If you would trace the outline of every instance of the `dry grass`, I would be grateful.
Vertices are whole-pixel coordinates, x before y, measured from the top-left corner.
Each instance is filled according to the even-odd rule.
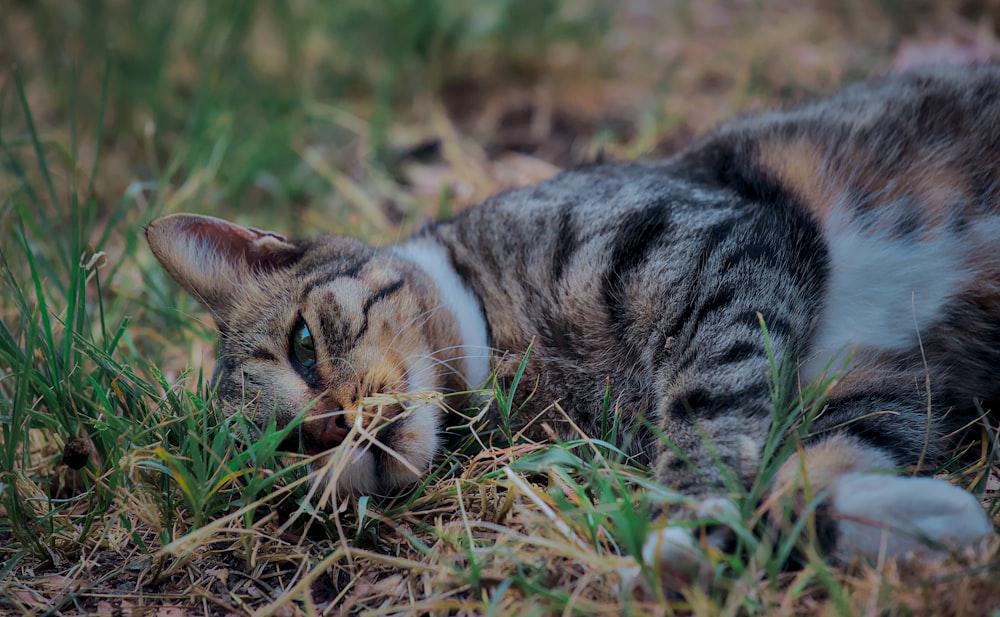
[[[397,1],[356,22],[319,3],[268,3],[229,14],[194,3],[148,3],[148,16],[125,2],[111,2],[94,17],[56,3],[0,1],[0,156],[0,249],[7,264],[0,313],[17,354],[0,345],[0,611],[29,614],[170,615],[223,614],[482,615],[1000,615],[1000,554],[996,545],[948,564],[875,564],[833,569],[805,551],[797,568],[787,569],[758,547],[719,561],[718,585],[668,599],[622,587],[621,576],[645,531],[647,503],[670,494],[649,485],[644,471],[619,464],[609,450],[584,442],[554,446],[497,433],[458,431],[456,446],[424,486],[395,500],[362,499],[333,504],[329,512],[310,509],[304,470],[275,482],[275,471],[303,463],[273,457],[270,434],[248,445],[231,436],[197,394],[213,363],[210,321],[167,282],[138,238],[142,223],[165,212],[200,211],[296,233],[348,233],[387,243],[434,216],[459,210],[502,188],[534,182],[603,151],[622,157],[673,152],[696,133],[729,116],[824,93],[847,81],[926,60],[991,58],[999,51],[996,3],[825,0],[767,3],[630,1],[611,6],[563,1],[557,13],[529,13],[457,23],[458,6],[427,2],[437,36],[420,35],[424,5]],[[980,490],[1000,523],[995,454],[986,448],[948,467],[955,481]],[[79,472],[61,463],[67,441],[88,454]],[[380,31],[399,45],[375,40]]]

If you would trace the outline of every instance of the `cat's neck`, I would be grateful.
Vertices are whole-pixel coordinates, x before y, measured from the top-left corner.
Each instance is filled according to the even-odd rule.
[[[433,282],[444,307],[451,312],[458,327],[461,339],[459,356],[463,360],[461,372],[469,390],[476,390],[485,386],[490,374],[491,357],[487,334],[487,325],[480,302],[451,266],[447,249],[431,237],[424,235],[412,238],[404,243],[393,247],[392,252],[419,267]]]

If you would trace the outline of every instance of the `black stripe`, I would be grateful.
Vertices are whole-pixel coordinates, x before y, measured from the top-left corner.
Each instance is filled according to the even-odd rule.
[[[345,266],[342,270],[340,274],[341,277],[350,278],[356,278],[360,273],[364,266],[369,262],[369,258],[358,259],[358,260],[352,264]]]
[[[736,364],[755,357],[765,357],[765,351],[762,344],[755,344],[748,342],[742,341],[733,344],[729,347],[722,350],[717,354],[696,345],[689,345],[677,361],[676,368],[678,372],[684,371],[699,361],[714,368],[723,366],[727,364]]]
[[[648,255],[654,249],[662,245],[664,238],[672,229],[668,219],[669,211],[667,204],[657,199],[643,209],[629,215],[621,224],[611,243],[611,254],[610,263],[602,278],[602,293],[612,326],[622,335],[627,327],[625,311],[628,295],[625,289],[629,275],[646,263]]]
[[[721,272],[726,272],[740,265],[750,262],[760,262],[772,266],[778,263],[775,255],[781,250],[774,245],[759,239],[755,241],[740,245],[738,249],[726,255],[721,268]]]
[[[299,277],[308,279],[302,291],[302,296],[308,296],[312,290],[332,282],[340,278],[356,278],[371,258],[366,256],[355,260],[333,266],[328,262],[324,262],[299,273]]]
[[[921,443],[915,443],[911,440],[904,438],[901,431],[894,431],[887,425],[891,420],[881,418],[877,417],[860,419],[846,423],[840,430],[849,435],[856,437],[867,445],[888,455],[900,468],[916,464],[923,450]],[[830,403],[839,407],[849,400],[864,400],[863,404],[855,406],[858,409],[873,410],[886,407],[879,398],[869,395],[859,395],[839,399],[834,403]],[[935,461],[927,459],[925,467],[933,466]],[[926,473],[931,470],[924,468],[921,472]]]
[[[699,305],[696,312],[693,317],[693,321],[696,327],[700,326],[707,316],[714,312],[720,311],[730,307],[736,295],[736,291],[730,287],[726,286],[715,290],[715,292]]]
[[[754,344],[749,342],[741,341],[732,344],[721,353],[718,357],[714,359],[713,363],[718,365],[733,364],[743,362],[752,358],[759,357],[764,355],[764,349],[758,344]]]
[[[718,415],[736,412],[745,417],[770,412],[771,404],[767,383],[762,375],[761,379],[740,390],[733,392],[716,392],[700,387],[693,388],[685,394],[678,396],[665,411],[668,417],[678,419],[707,419]]]
[[[362,318],[363,320],[361,328],[355,336],[355,341],[357,341],[367,332],[369,325],[369,313],[372,307],[377,303],[389,297],[402,288],[404,281],[400,279],[378,290],[367,299],[362,309]]]
[[[368,251],[357,251],[345,257],[331,258],[327,256],[309,261],[303,264],[297,274],[302,278],[309,278],[314,276],[323,277],[357,276],[361,268],[371,260],[374,251]]]
[[[736,222],[732,220],[725,220],[712,226],[705,232],[702,242],[702,247],[698,257],[695,261],[695,268],[688,280],[692,282],[688,290],[688,299],[683,309],[677,316],[668,331],[674,332],[693,323],[692,317],[695,311],[700,305],[698,301],[701,296],[698,292],[701,290],[700,286],[704,271],[712,254],[717,248],[732,232]]]
[[[274,355],[271,351],[263,348],[257,347],[252,350],[251,354],[251,358],[262,361],[271,362],[275,363],[279,361],[278,357]]]
[[[705,349],[696,345],[688,345],[677,361],[677,372],[686,371],[699,361],[712,368],[721,367],[727,364],[736,364],[757,357],[764,357],[764,348],[760,345],[741,341],[718,351]]]
[[[576,231],[573,222],[572,205],[566,204],[561,207],[558,215],[556,243],[552,256],[551,266],[554,279],[557,283],[561,280],[566,267],[579,247]]]
[[[724,256],[720,272],[726,272],[746,263],[758,263],[771,270],[779,271],[786,274],[797,283],[806,284],[814,276],[823,274],[814,266],[818,256],[823,255],[826,249],[820,238],[816,228],[803,217],[796,214],[791,207],[785,208],[779,205],[758,213],[748,228],[740,228],[738,237],[727,244],[734,248]],[[775,236],[775,227],[782,229],[780,236]]]
[[[728,239],[733,232],[736,226],[737,220],[733,219],[727,219],[714,224],[706,230],[703,235],[703,250],[702,259],[707,260],[708,256],[717,248],[724,245],[724,241]]]
[[[674,456],[668,463],[666,466],[667,470],[673,472],[679,472],[694,468],[694,464],[688,459],[678,456]]]
[[[786,319],[776,316],[763,314],[764,323],[770,337],[779,336],[787,339],[792,337],[793,331],[791,322]],[[741,312],[734,317],[734,323],[743,324],[752,328],[753,330],[762,332],[761,324],[760,322],[761,318],[755,310],[749,309]]]
[[[305,277],[315,273],[315,275],[307,281],[303,289],[303,296],[306,296],[316,288],[332,282],[340,278],[356,278],[364,267],[370,260],[370,255],[365,257],[348,262],[332,268],[328,262],[321,263],[322,268],[312,268],[307,271],[299,274]]]
[[[373,305],[382,300],[387,298],[403,287],[404,281],[400,279],[393,282],[380,289],[367,299],[362,310],[366,319],[369,312]]]
[[[700,148],[697,164],[706,166],[714,181],[732,190],[749,201],[775,204],[789,202],[789,195],[772,176],[761,169],[752,167],[751,163],[757,159],[756,152],[757,144],[734,144],[732,139],[718,138],[713,142]]]
[[[571,326],[563,316],[557,313],[559,305],[547,305],[541,302],[533,311],[539,318],[536,323],[539,329],[539,337],[545,346],[557,351],[561,357],[572,358],[577,358],[577,349],[573,339]]]
[[[348,345],[348,327],[349,323],[344,317],[337,305],[332,304],[317,314],[320,321],[319,330],[330,350],[329,355],[337,355],[344,350]],[[314,337],[318,334],[314,332]]]
[[[692,467],[690,473],[680,476],[681,480],[673,486],[669,487],[678,493],[683,494],[691,493],[695,489],[699,489],[703,487],[704,482],[703,475],[700,471],[696,470]]]
[[[921,211],[916,207],[909,209],[903,209],[901,213],[897,214],[893,227],[893,233],[896,238],[910,240],[915,239],[922,226],[921,216]],[[956,207],[952,212],[958,213],[959,209]],[[910,196],[908,199],[914,199]]]

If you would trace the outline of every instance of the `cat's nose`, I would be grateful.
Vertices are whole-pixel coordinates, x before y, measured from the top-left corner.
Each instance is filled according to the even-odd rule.
[[[329,450],[338,446],[345,440],[349,432],[346,419],[343,413],[338,410],[324,413],[321,417],[307,420],[304,426],[304,430],[307,434],[306,445],[307,454],[313,454]],[[316,450],[313,453],[307,450]]]

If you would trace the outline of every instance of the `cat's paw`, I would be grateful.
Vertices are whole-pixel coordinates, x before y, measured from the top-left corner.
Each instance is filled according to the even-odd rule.
[[[995,534],[993,526],[985,510],[974,495],[943,480],[857,473],[845,476],[834,483],[830,500],[831,514],[838,526],[833,556],[843,561],[848,561],[860,555],[876,561],[882,558],[912,555],[928,558],[945,557],[957,550],[976,545]]]
[[[658,576],[664,592],[675,591],[694,584],[709,587],[712,579],[712,564],[708,551],[721,550],[732,541],[733,533],[729,525],[740,516],[733,501],[722,498],[710,498],[701,502],[691,518],[703,523],[704,527],[667,526],[653,530],[648,534],[642,550],[642,561]],[[634,578],[633,584],[645,585],[644,581]]]

